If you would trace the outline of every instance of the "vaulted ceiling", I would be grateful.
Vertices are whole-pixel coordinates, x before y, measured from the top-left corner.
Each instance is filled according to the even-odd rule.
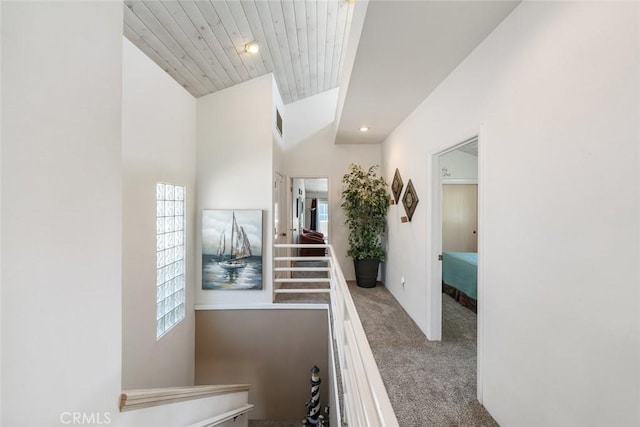
[[[346,0],[281,0],[202,0],[158,1],[124,0],[124,35],[197,98],[273,71],[284,102],[288,103],[320,93],[338,86],[354,5]],[[245,44],[255,40],[262,46],[257,55],[244,52]]]
[[[197,98],[273,71],[284,102],[289,103],[341,86],[338,106],[336,143],[380,143],[465,59],[521,1],[506,0],[176,0],[124,0],[124,35]],[[244,51],[245,44],[257,39],[261,46],[259,53],[252,55]],[[370,128],[366,133],[358,130],[363,126]]]

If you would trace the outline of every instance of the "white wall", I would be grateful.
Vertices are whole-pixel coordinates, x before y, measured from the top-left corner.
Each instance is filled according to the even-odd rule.
[[[248,419],[257,420],[286,421],[301,420],[304,415],[304,406],[309,397],[309,371],[315,364],[320,368],[322,379],[320,394],[321,405],[326,407],[332,380],[327,376],[328,352],[328,310],[318,306],[313,309],[295,308],[290,304],[275,304],[261,308],[224,310],[197,310],[196,315],[196,345],[195,384],[250,384],[249,402],[255,405]]]
[[[461,180],[467,183],[471,181],[477,180],[478,172],[478,157],[468,153],[457,150],[455,150],[440,156],[440,174],[444,183],[452,183]]]
[[[2,7],[2,270],[2,425],[60,425],[60,414],[66,411],[103,412],[116,413],[121,377],[121,150],[122,4],[107,2],[3,2]]]
[[[336,129],[335,122],[338,88],[329,91],[286,105],[285,154],[286,174],[291,177],[325,177],[329,179],[329,214],[331,242],[340,260],[345,277],[349,280],[355,279],[352,260],[347,257],[348,241],[348,230],[344,223],[345,217],[341,207],[342,178],[351,163],[356,163],[366,167],[381,163],[381,147],[377,145],[338,145],[334,143]]]
[[[269,74],[197,99],[197,181],[198,253],[201,243],[201,213],[203,209],[259,209],[263,211],[263,289],[259,291],[223,291],[201,290],[201,259],[198,260],[196,282],[196,300],[198,304],[270,303],[272,298],[272,237],[273,154],[275,141],[272,129],[275,125],[273,112],[274,94],[273,76]]]
[[[0,384],[2,384],[2,275],[0,274]],[[2,240],[2,235],[1,231],[2,227],[2,202],[1,191],[2,163],[1,159],[2,145],[2,132],[0,131],[0,243]],[[2,42],[0,36],[0,99],[2,99]],[[0,425],[2,421],[2,388],[0,385]],[[2,4],[0,1],[0,34],[2,34]],[[2,129],[2,104],[0,101],[0,130]],[[0,245],[0,273],[2,263],[1,252],[1,243]]]
[[[639,425],[640,382],[639,272],[639,127],[639,3],[579,2],[523,2],[384,142],[385,175],[389,180],[397,166],[406,178],[412,178],[421,201],[410,224],[392,221],[385,283],[421,328],[427,330],[427,295],[439,287],[434,283],[425,284],[438,251],[430,248],[431,165],[429,155],[480,132],[480,176],[481,204],[480,253],[485,287],[480,294],[483,340],[479,356],[483,364],[484,404],[501,425]],[[408,278],[404,291],[398,282],[401,274]]]
[[[194,380],[194,289],[196,257],[200,254],[195,250],[196,226],[195,204],[196,190],[195,182],[196,122],[196,100],[127,39],[123,39],[122,155],[123,177],[123,325],[122,388],[126,389],[192,385]],[[186,186],[186,284],[186,302],[185,319],[156,341],[156,220],[156,182],[164,182]]]

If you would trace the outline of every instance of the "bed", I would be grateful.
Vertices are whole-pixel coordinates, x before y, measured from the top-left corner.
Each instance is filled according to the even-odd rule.
[[[452,297],[461,304],[477,313],[477,252],[444,252],[443,256],[442,273],[443,291]]]

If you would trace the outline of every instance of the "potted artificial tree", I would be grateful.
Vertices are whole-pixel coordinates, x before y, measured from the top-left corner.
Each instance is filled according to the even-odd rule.
[[[378,166],[372,166],[366,171],[360,165],[351,164],[348,173],[343,176],[342,205],[346,214],[346,222],[350,231],[348,239],[349,244],[348,255],[353,258],[357,284],[361,287],[375,287],[378,273],[379,262],[384,260],[384,251],[382,245],[382,238],[385,228],[387,211],[390,199],[386,182],[376,173]]]

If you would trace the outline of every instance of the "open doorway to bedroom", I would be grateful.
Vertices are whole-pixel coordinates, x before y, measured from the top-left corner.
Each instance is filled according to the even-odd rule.
[[[438,153],[433,156],[433,224],[432,249],[438,255],[433,275],[433,291],[430,306],[439,316],[435,326],[443,343],[454,344],[458,353],[454,359],[459,360],[459,371],[467,378],[461,384],[482,403],[480,349],[481,337],[480,298],[478,269],[479,241],[481,224],[479,220],[480,185],[479,164],[479,137],[473,137]]]
[[[442,237],[442,291],[461,305],[477,314],[477,270],[478,186],[477,178],[478,166],[477,140],[474,140],[440,156],[441,187]],[[444,311],[445,307],[443,294],[443,339],[446,339],[445,328],[445,319],[451,319]]]

